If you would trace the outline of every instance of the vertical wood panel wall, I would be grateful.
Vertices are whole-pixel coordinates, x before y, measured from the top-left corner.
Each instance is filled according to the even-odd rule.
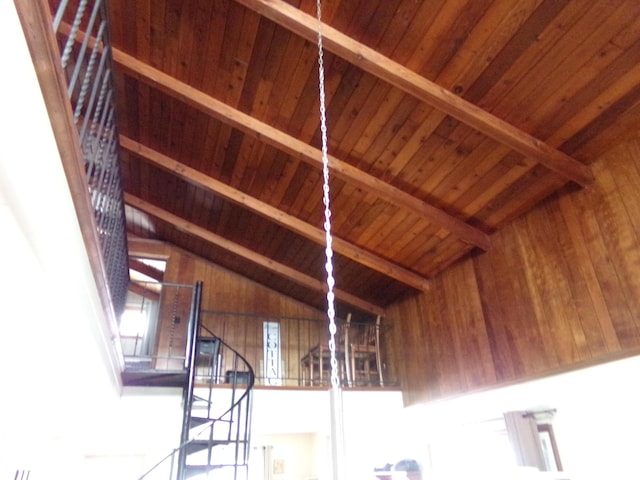
[[[393,322],[398,367],[407,405],[535,378],[640,352],[640,139],[618,147],[594,164],[595,184],[584,190],[563,192],[493,236],[494,245],[491,250],[461,263],[438,277],[430,291],[398,303],[388,309],[388,316]]]
[[[250,314],[282,316],[323,319],[324,313],[303,304],[261,285],[246,279],[240,275],[221,268],[211,263],[177,249],[172,248],[164,278],[166,282],[193,284],[201,280],[204,284],[202,304],[204,310],[239,312]]]
[[[319,339],[318,328],[323,327],[326,314],[287,297],[234,273],[168,245],[164,245],[162,255],[168,259],[163,282],[192,285],[199,281],[203,281],[202,310],[208,311],[240,313],[222,326],[213,324],[220,318],[212,315],[202,315],[203,324],[219,335],[229,344],[254,360],[254,368],[260,368],[255,358],[262,358],[262,327],[252,315],[267,317],[284,317],[315,320],[298,322],[297,329],[308,328],[309,332],[297,332],[301,337]],[[187,322],[181,322],[177,325],[171,325],[171,314],[161,317],[159,340],[159,355],[167,355],[170,350],[174,352],[183,351],[186,345],[186,336]],[[307,341],[298,352],[286,351],[288,374],[299,377],[299,358],[310,349]],[[179,298],[182,300],[190,300],[190,291]],[[144,251],[136,251],[136,255],[144,257]],[[169,302],[174,302],[172,290]],[[159,252],[155,251],[149,256],[157,256]],[[172,343],[172,350],[167,346]]]

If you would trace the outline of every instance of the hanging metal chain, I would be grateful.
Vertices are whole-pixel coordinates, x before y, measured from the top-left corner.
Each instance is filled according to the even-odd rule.
[[[323,185],[324,225],[326,244],[325,252],[326,258],[325,268],[327,275],[327,312],[329,324],[329,343],[331,370],[331,383],[334,388],[339,388],[340,384],[336,354],[336,333],[335,296],[334,291],[335,281],[333,271],[333,252],[332,243],[330,198],[327,136],[325,91],[324,86],[325,81],[324,72],[322,27],[321,0],[317,0],[318,40],[318,59],[321,137],[322,141]]]

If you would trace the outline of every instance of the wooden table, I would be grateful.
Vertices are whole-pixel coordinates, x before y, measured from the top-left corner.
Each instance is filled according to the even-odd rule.
[[[301,358],[302,381],[302,385],[329,385],[331,374],[330,351],[327,344],[318,344],[309,350],[307,354]],[[340,382],[346,384],[345,357],[345,352],[342,346],[336,345],[336,358],[338,365]]]

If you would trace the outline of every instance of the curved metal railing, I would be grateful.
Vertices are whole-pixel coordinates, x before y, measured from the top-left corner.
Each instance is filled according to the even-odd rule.
[[[254,370],[244,357],[205,327],[198,326],[194,332],[193,353],[190,365],[191,379],[185,389],[184,415],[181,443],[138,479],[172,479],[183,480],[202,476],[210,479],[247,480],[250,443],[252,390],[255,382]]]

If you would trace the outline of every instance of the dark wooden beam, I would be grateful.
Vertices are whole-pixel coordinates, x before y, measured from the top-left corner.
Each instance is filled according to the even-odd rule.
[[[318,292],[325,292],[327,288],[323,281],[319,280],[257,253],[250,249],[235,243],[223,237],[190,222],[184,219],[130,194],[125,193],[124,197],[125,203],[137,209],[171,224],[176,229],[204,240],[256,264],[302,286]],[[334,290],[336,298],[362,310],[377,315],[384,315],[384,309],[367,301],[339,289]]]
[[[129,268],[150,278],[159,282],[163,281],[164,272],[153,267],[147,264],[142,261],[135,258],[129,258]]]
[[[300,235],[321,245],[325,244],[326,240],[324,231],[312,225],[202,173],[163,154],[121,135],[120,142],[122,147],[161,168],[168,171],[190,183],[236,203]],[[426,290],[429,286],[429,280],[413,272],[335,236],[333,236],[333,247],[335,251],[359,263],[408,285],[420,290]]]
[[[593,173],[588,166],[537,139],[505,121],[480,108],[350,37],[327,25],[322,23],[323,46],[328,50],[363,70],[400,89],[420,100],[470,126],[498,142],[543,165],[565,179],[586,186],[593,182]],[[235,0],[239,3],[313,43],[317,42],[319,24],[317,18],[309,15],[281,0]]]
[[[179,100],[213,117],[286,153],[299,160],[318,168],[322,168],[322,153],[319,149],[309,145],[214,98],[117,49],[113,49],[113,59],[129,74]],[[329,164],[333,174],[354,185],[372,193],[399,207],[408,209],[426,218],[466,242],[487,251],[490,247],[490,239],[487,234],[446,213],[442,210],[346,163],[330,155]]]

